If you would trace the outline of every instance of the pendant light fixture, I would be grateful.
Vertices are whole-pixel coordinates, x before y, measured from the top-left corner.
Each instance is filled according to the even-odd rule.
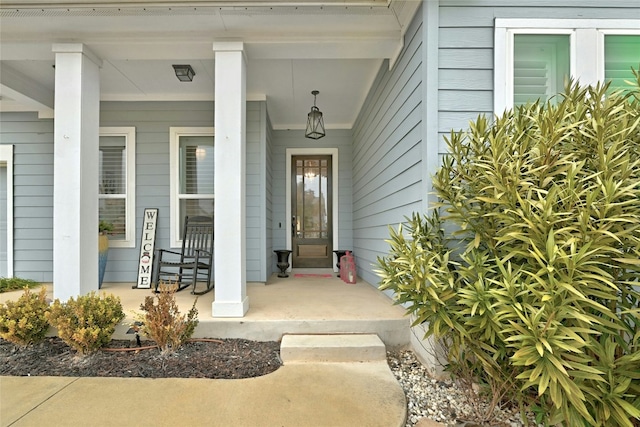
[[[325,136],[325,129],[323,119],[323,113],[317,108],[316,103],[316,97],[319,92],[320,91],[314,90],[311,92],[314,97],[314,104],[311,108],[311,110],[308,114],[307,126],[306,127],[305,137],[313,139],[319,139]]]

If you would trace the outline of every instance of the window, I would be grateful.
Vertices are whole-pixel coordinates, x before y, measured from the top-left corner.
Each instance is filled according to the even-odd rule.
[[[513,87],[513,102],[514,106],[525,104],[529,101],[539,99],[544,103],[555,94],[562,91],[565,83],[570,75],[569,53],[570,41],[569,35],[525,34],[514,34]]]
[[[626,35],[604,34],[604,77],[606,81],[611,81],[611,89],[624,89],[629,87],[625,80],[630,80],[632,75],[630,71],[632,67],[637,70],[640,68],[640,35]]]
[[[214,216],[214,128],[185,128],[171,127],[170,132],[170,190],[171,198],[170,202],[171,216],[170,230],[172,247],[180,247],[182,238],[181,234],[186,216],[195,216],[199,215]]]
[[[509,108],[538,100],[545,101],[563,89],[565,81],[571,76],[582,84],[594,84],[599,81],[611,81],[611,90],[624,88],[632,76],[631,67],[638,69],[640,65],[640,32],[637,20],[594,20],[582,19],[572,20],[550,19],[496,19],[494,70],[494,110],[498,114]]]
[[[101,127],[99,145],[99,220],[113,223],[113,230],[110,236],[110,247],[135,247],[135,127]]]

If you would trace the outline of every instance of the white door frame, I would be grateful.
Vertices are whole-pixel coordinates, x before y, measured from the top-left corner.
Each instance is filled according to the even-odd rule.
[[[13,267],[14,261],[14,238],[13,231],[14,227],[13,220],[13,205],[14,201],[13,192],[13,145],[0,145],[0,167],[6,167],[7,179],[6,183],[7,189],[7,202],[6,206],[7,224],[7,232],[6,236],[7,242],[7,277],[13,277],[14,273]]]
[[[292,157],[299,155],[328,155],[332,157],[332,235],[333,233],[332,244],[334,250],[338,248],[339,237],[338,204],[339,199],[338,188],[338,168],[339,170],[338,148],[287,148],[286,151],[286,215],[286,248],[292,251],[292,240],[291,233],[292,221],[291,190],[291,171]],[[335,255],[333,255],[332,269],[337,272]],[[289,271],[292,269],[290,265]]]

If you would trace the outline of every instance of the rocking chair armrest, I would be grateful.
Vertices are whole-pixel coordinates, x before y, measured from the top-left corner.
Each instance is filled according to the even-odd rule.
[[[162,256],[166,253],[175,255],[180,256],[181,254],[180,252],[164,249],[156,249],[155,252],[157,253],[159,262],[161,259],[162,261]]]
[[[195,249],[195,253],[196,251],[199,257],[201,257],[203,253],[206,257],[207,256],[211,255],[211,252],[203,249]]]
[[[165,249],[156,249],[156,252],[167,253],[175,254],[177,255],[181,255],[181,253],[179,252],[174,251]]]

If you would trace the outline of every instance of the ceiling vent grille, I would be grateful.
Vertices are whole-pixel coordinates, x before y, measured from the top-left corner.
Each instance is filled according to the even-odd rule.
[[[117,16],[164,16],[187,15],[218,15],[220,9],[212,7],[186,7],[172,8],[166,7],[136,8],[125,7],[121,8],[50,8],[42,9],[38,8],[10,9],[0,9],[0,17],[7,18],[49,17],[97,17],[104,16],[108,17]]]
[[[302,6],[298,7],[290,6],[258,7],[224,7],[220,8],[220,16],[277,16],[310,15],[337,16],[386,16],[393,13],[386,5],[384,6]]]

